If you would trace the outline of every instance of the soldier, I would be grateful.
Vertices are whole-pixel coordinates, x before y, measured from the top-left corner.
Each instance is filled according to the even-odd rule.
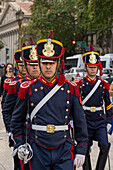
[[[20,57],[21,51],[21,49],[20,49],[16,51],[15,50],[14,58],[16,62],[16,65],[18,72],[17,76],[13,76],[13,77],[9,79],[9,78],[4,81],[4,85],[3,98],[1,103],[2,105],[2,109],[3,107],[3,106],[7,92],[9,87],[9,83],[11,83],[13,81],[19,80],[25,77],[26,75],[26,71],[24,67],[22,62],[22,58]],[[23,42],[23,47],[26,46],[25,42],[24,44]]]
[[[109,89],[109,84],[104,80],[97,76],[98,68],[100,71],[100,75],[102,75],[102,66],[100,60],[99,54],[93,50],[93,46],[91,44],[90,47],[90,52],[84,53],[83,56],[83,60],[87,74],[86,77],[83,78],[76,82],[80,88],[82,100],[83,107],[85,114],[87,122],[88,130],[88,145],[86,157],[85,162],[83,166],[83,170],[91,170],[90,153],[90,148],[92,145],[94,140],[98,141],[98,146],[100,147],[100,151],[96,167],[96,170],[104,170],[105,165],[110,146],[110,144],[108,141],[108,133],[111,127],[112,121],[112,104],[110,100]]]
[[[25,50],[27,47],[27,52],[29,48],[29,52],[32,50],[32,45],[34,49],[34,44],[31,44],[31,41],[30,42],[31,46],[27,46],[22,48],[22,52],[21,50],[17,50],[15,53],[14,57],[16,62],[17,62],[17,67],[20,73],[22,74],[22,70],[24,75],[24,80],[22,77],[22,76],[19,75],[17,76],[22,78],[17,80],[10,83],[9,82],[8,93],[5,100],[3,110],[2,112],[4,116],[4,122],[7,130],[9,134],[9,146],[12,147],[14,146],[14,141],[12,139],[12,135],[10,127],[11,123],[12,115],[13,117],[12,113],[14,109],[18,95],[19,87],[20,87],[20,83],[27,80],[28,81],[34,78],[38,78],[40,72],[39,68],[38,63],[36,63],[32,62],[32,66],[30,67],[29,66],[29,71],[28,73],[28,69],[27,72],[30,76],[31,77],[25,76],[25,74],[26,72],[24,67],[23,62],[22,60],[27,58],[28,60],[29,58],[28,63],[31,63],[31,59],[27,56],[29,56],[29,53],[24,52]],[[14,158],[15,160],[15,165],[14,169],[16,170],[19,169],[20,165],[16,156],[16,154]],[[36,65],[37,66],[33,66],[33,63],[34,65]],[[31,74],[29,74],[30,71]],[[30,39],[31,40],[31,36]],[[23,56],[22,54],[23,53]]]
[[[56,40],[52,39],[52,32],[51,30],[48,39],[44,39],[37,42],[37,54],[39,58],[39,64],[41,72],[40,79],[32,80],[30,82],[25,82],[21,84],[20,89],[18,95],[19,98],[16,105],[13,115],[11,127],[13,134],[15,142],[15,152],[18,152],[18,155],[21,160],[24,160],[25,163],[29,160],[32,170],[52,170],[50,169],[74,170],[74,165],[73,146],[74,144],[70,136],[69,131],[69,123],[71,115],[74,119],[75,133],[77,143],[76,148],[76,156],[75,160],[77,168],[84,163],[87,144],[87,128],[83,110],[81,105],[80,96],[77,86],[72,85],[70,82],[65,80],[64,75],[64,48],[61,42]],[[31,122],[31,129],[29,132],[29,143],[25,143],[23,133],[23,126],[26,120],[28,101],[29,103],[29,114]],[[57,78],[56,73],[59,66],[59,62],[61,59],[61,73],[59,79]]]
[[[5,88],[3,98],[4,102],[2,110],[3,118],[7,133],[8,132],[10,131],[10,124],[12,113],[12,111],[13,110],[15,105],[16,99],[13,97],[13,93],[15,97],[17,94],[18,89],[19,91],[19,86],[15,86],[18,85],[16,84],[20,82],[21,83],[23,78],[26,76],[26,71],[24,66],[23,65],[21,54],[21,50],[16,50],[14,56],[15,62],[16,60],[16,65],[18,72],[17,76],[16,76],[12,79],[5,79],[8,80],[4,82],[4,90]],[[12,94],[11,97],[10,95],[11,100],[9,99],[8,94]],[[23,47],[26,46],[25,42],[24,44],[23,42]],[[14,102],[14,105],[11,103]],[[8,117],[6,116],[10,116],[10,118]],[[12,108],[12,110],[11,111],[11,106]]]

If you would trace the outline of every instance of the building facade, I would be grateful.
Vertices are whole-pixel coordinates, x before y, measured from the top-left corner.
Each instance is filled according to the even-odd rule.
[[[6,7],[5,7],[3,12],[1,16],[0,23],[0,38],[3,42],[4,44],[4,48],[0,50],[0,64],[4,63],[5,64],[7,63],[5,62],[10,62],[14,64],[14,53],[18,48],[18,40],[19,32],[18,34],[19,28],[18,21],[16,19],[16,12],[20,10],[21,9],[24,13],[24,17],[22,22],[22,26],[27,25],[29,22],[31,13],[30,8],[30,6],[34,3],[30,2],[7,2]],[[9,49],[8,52],[9,59],[6,60],[6,49]]]

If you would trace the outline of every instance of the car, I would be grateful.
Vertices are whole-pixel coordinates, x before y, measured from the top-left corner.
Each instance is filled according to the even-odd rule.
[[[69,69],[65,74],[65,78],[70,81],[74,81],[75,79],[79,79],[83,77],[84,69],[82,69],[75,67],[73,67]],[[86,74],[86,73],[85,72],[85,74]]]
[[[104,80],[110,78],[108,77],[113,77],[113,69],[111,68],[108,69],[104,68],[103,67],[102,73],[103,71],[103,75],[101,76],[102,80],[103,78]],[[100,72],[99,69],[97,74],[99,77],[100,73]]]

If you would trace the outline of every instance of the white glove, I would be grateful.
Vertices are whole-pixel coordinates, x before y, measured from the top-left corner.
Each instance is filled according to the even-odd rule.
[[[70,124],[71,128],[75,127],[73,125],[73,120],[70,120]]]
[[[24,160],[24,164],[26,164],[33,156],[33,152],[31,146],[27,143],[23,145],[21,145],[19,146],[18,151],[18,155],[19,159]]]
[[[108,123],[107,126],[107,132],[109,133],[112,126],[112,125]]]
[[[74,155],[76,156],[74,162],[74,166],[75,164],[77,169],[78,168],[84,164],[85,159],[85,155],[78,154]]]

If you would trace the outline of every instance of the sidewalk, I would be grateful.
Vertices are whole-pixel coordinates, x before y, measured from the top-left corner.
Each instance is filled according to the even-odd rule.
[[[14,170],[13,165],[12,150],[13,152],[12,148],[9,148],[8,145],[8,135],[6,133],[2,117],[1,109],[0,110],[0,170]],[[0,108],[1,108],[1,104],[0,103]]]
[[[8,145],[8,136],[5,131],[5,128],[3,122],[1,111],[1,108],[0,110],[0,170],[14,170],[13,165],[12,150],[12,148],[9,148]],[[98,156],[99,151],[98,147],[97,142],[94,142],[94,143],[91,149],[91,156],[92,170],[95,170],[96,163]],[[109,141],[111,144],[110,153],[109,151],[110,162],[111,168],[109,169],[108,162],[108,160],[106,164],[105,170],[109,170],[113,170],[113,133],[111,137],[109,134]],[[77,170],[82,170],[82,168],[78,168]]]

